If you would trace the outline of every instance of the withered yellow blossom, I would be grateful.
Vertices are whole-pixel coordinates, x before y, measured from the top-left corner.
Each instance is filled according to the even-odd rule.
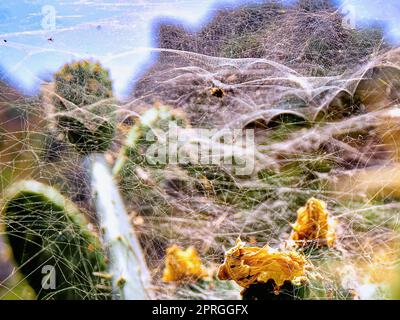
[[[278,252],[267,246],[261,248],[257,247],[246,247],[244,242],[238,239],[235,246],[226,252],[224,263],[220,266],[217,277],[221,280],[233,280],[242,287],[247,288],[251,285],[257,283],[267,283],[269,279],[274,281],[277,291],[283,285],[285,281],[289,281],[296,282],[305,278],[305,270],[307,263],[306,259],[300,254],[294,251]]]
[[[162,280],[165,282],[176,282],[195,281],[199,279],[207,276],[207,273],[201,262],[200,258],[195,248],[191,246],[184,250],[180,249],[176,244],[166,249],[165,268],[163,274]]]
[[[292,226],[293,230],[289,239],[295,241],[298,246],[304,246],[312,242],[317,241],[317,244],[322,245],[332,246],[336,238],[336,234],[335,230],[336,224],[336,220],[330,216],[326,209],[326,203],[315,198],[312,198],[307,201],[306,205],[298,210],[296,223]]]

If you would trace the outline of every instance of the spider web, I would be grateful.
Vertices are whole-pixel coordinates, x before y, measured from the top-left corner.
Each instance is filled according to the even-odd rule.
[[[313,196],[325,201],[331,215],[339,220],[335,248],[307,254],[313,266],[310,282],[311,299],[347,299],[356,296],[386,298],[398,260],[398,184],[399,168],[398,147],[399,51],[385,43],[378,29],[350,30],[343,28],[341,15],[326,1],[301,1],[297,7],[288,7],[277,4],[248,5],[234,9],[220,10],[202,30],[195,32],[184,27],[166,24],[159,27],[159,47],[129,51],[120,55],[121,59],[145,51],[156,57],[155,63],[136,82],[128,100],[120,101],[115,115],[119,123],[117,134],[111,147],[105,155],[111,166],[115,163],[127,132],[145,111],[159,104],[180,110],[191,127],[214,129],[218,133],[231,129],[253,129],[255,133],[255,168],[251,175],[238,176],[225,165],[169,164],[161,167],[140,163],[126,169],[123,177],[118,177],[125,204],[132,217],[132,227],[139,235],[153,278],[157,298],[223,299],[239,297],[239,289],[236,285],[215,280],[182,285],[165,284],[161,280],[166,248],[174,243],[182,247],[195,246],[205,266],[212,272],[223,260],[224,252],[233,246],[237,237],[260,247],[266,244],[277,248],[287,240],[298,209]],[[1,190],[16,180],[32,178],[54,187],[76,204],[89,220],[91,229],[96,232],[97,221],[84,160],[62,136],[54,133],[54,112],[51,107],[52,84],[43,84],[40,98],[10,97],[9,89],[2,89],[1,112]],[[13,291],[14,298],[28,298],[30,294],[18,292],[21,279],[16,269],[5,272],[0,296],[4,298]],[[9,253],[5,253],[1,270],[5,270]],[[32,51],[24,45],[20,51],[28,56]],[[64,256],[56,256],[60,264],[66,263]],[[84,291],[81,298],[94,298]],[[223,151],[231,146],[222,144],[219,149]]]

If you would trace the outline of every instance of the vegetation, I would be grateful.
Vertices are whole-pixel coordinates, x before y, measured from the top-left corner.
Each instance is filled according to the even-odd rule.
[[[108,72],[97,63],[84,60],[65,64],[38,98],[6,102],[10,112],[25,110],[19,117],[29,126],[4,127],[1,132],[1,234],[15,270],[4,282],[0,297],[35,297],[39,299],[132,299],[159,298],[210,299],[347,299],[392,297],[390,285],[396,282],[399,251],[398,203],[399,151],[396,141],[398,135],[400,52],[384,43],[378,29],[350,30],[343,28],[340,15],[328,1],[301,1],[296,6],[286,7],[276,4],[264,4],[222,11],[202,30],[194,34],[164,26],[160,30],[160,59],[135,85],[130,101],[118,102],[113,98],[112,85]],[[44,289],[42,269],[45,265],[55,266],[56,289]],[[200,146],[209,146],[218,157],[199,162]],[[239,175],[236,169],[251,164],[251,171]],[[177,141],[171,141],[171,127],[179,133]],[[372,294],[363,290],[366,286],[373,287]],[[230,141],[226,132],[236,132]],[[254,139],[246,140],[254,132]]]

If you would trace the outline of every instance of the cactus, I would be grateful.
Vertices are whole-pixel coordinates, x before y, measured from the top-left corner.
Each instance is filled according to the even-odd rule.
[[[160,105],[148,110],[141,116],[139,121],[131,128],[127,135],[124,145],[121,149],[118,157],[113,168],[113,175],[117,175],[121,173],[125,166],[129,165],[129,163],[138,164],[143,164],[145,161],[144,157],[145,149],[149,146],[149,142],[146,140],[148,132],[159,129],[165,131],[167,130],[170,122],[176,122],[177,126],[184,127],[188,126],[188,123],[184,115],[175,110],[170,110],[169,107]]]
[[[57,118],[59,127],[65,134],[69,142],[73,144],[78,152],[82,154],[89,154],[95,152],[102,152],[108,149],[114,137],[116,127],[113,113],[115,109],[115,105],[111,102],[105,101],[101,101],[96,104],[62,113],[59,114]]]
[[[53,103],[57,113],[55,117],[58,127],[79,153],[86,156],[83,161],[90,176],[93,195],[99,221],[101,225],[103,240],[110,257],[108,278],[112,280],[113,290],[113,299],[145,299],[149,297],[149,272],[137,238],[130,230],[130,224],[118,188],[114,183],[103,155],[93,153],[101,153],[108,149],[115,135],[116,124],[114,115],[116,107],[112,99],[112,86],[108,72],[101,67],[99,63],[93,63],[86,60],[65,65],[55,76],[55,85]]]
[[[175,122],[177,126],[182,127],[187,126],[187,122],[184,116],[180,114],[177,110],[170,110],[169,107],[160,105],[152,108],[146,111],[129,131],[113,167],[112,174],[118,178],[120,187],[123,194],[136,203],[142,203],[144,208],[151,208],[151,215],[163,215],[171,213],[171,205],[166,199],[164,195],[165,189],[162,184],[168,185],[168,178],[164,170],[158,170],[165,168],[165,163],[149,163],[146,157],[147,152],[152,145],[156,146],[158,141],[149,141],[158,139],[152,134],[157,135],[158,130],[167,132],[170,122]],[[161,188],[155,188],[156,185],[161,186]]]
[[[55,189],[36,181],[27,180],[14,183],[6,191],[2,206],[2,213],[5,231],[9,244],[13,251],[14,259],[20,270],[35,291],[39,299],[92,299],[106,298],[108,293],[101,288],[107,287],[107,281],[97,276],[106,271],[106,257],[95,234],[89,231],[86,220],[73,203],[65,198]],[[45,266],[54,267],[55,277],[55,288],[43,289],[42,282],[44,278],[43,271]]]
[[[150,276],[140,244],[135,234],[131,232],[129,219],[117,187],[114,182],[111,173],[103,156],[99,155],[93,155],[90,162],[90,170],[92,177],[92,188],[96,204],[97,214],[100,221],[102,231],[105,244],[110,254],[110,264],[109,271],[112,277],[114,298],[119,299],[139,299],[141,300],[150,298]]]
[[[102,68],[99,63],[94,63],[84,60],[65,65],[54,77],[55,83],[54,88],[53,103],[55,107],[57,125],[69,140],[81,154],[88,154],[94,152],[104,152],[110,145],[115,133],[115,123],[114,112],[116,109],[115,103],[112,98],[112,83],[108,71]]]
[[[109,76],[109,72],[101,67],[100,63],[95,63],[85,60],[64,65],[60,71],[54,75],[55,87],[53,101],[58,111],[62,111],[69,110],[93,104],[99,101],[113,97],[112,90],[112,83]]]

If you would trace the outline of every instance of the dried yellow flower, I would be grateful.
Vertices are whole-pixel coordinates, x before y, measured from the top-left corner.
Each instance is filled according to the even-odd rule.
[[[245,243],[238,239],[235,246],[226,252],[224,263],[219,267],[218,278],[221,280],[233,280],[241,286],[247,288],[251,285],[257,283],[267,283],[269,279],[274,281],[278,291],[285,281],[291,281],[296,282],[305,278],[305,269],[307,262],[305,258],[300,254],[294,251],[278,252],[267,246],[261,248],[255,247],[245,247]]]
[[[196,250],[194,247],[190,247],[185,250],[180,249],[176,244],[166,249],[165,267],[162,279],[165,282],[193,281],[206,277],[207,273],[203,266]]]
[[[296,223],[292,226],[293,230],[290,239],[296,242],[297,245],[302,246],[309,244],[311,242],[323,245],[332,246],[336,238],[335,228],[336,226],[336,220],[329,216],[329,214],[326,209],[326,203],[315,198],[312,198],[307,201],[306,205],[298,210]]]

